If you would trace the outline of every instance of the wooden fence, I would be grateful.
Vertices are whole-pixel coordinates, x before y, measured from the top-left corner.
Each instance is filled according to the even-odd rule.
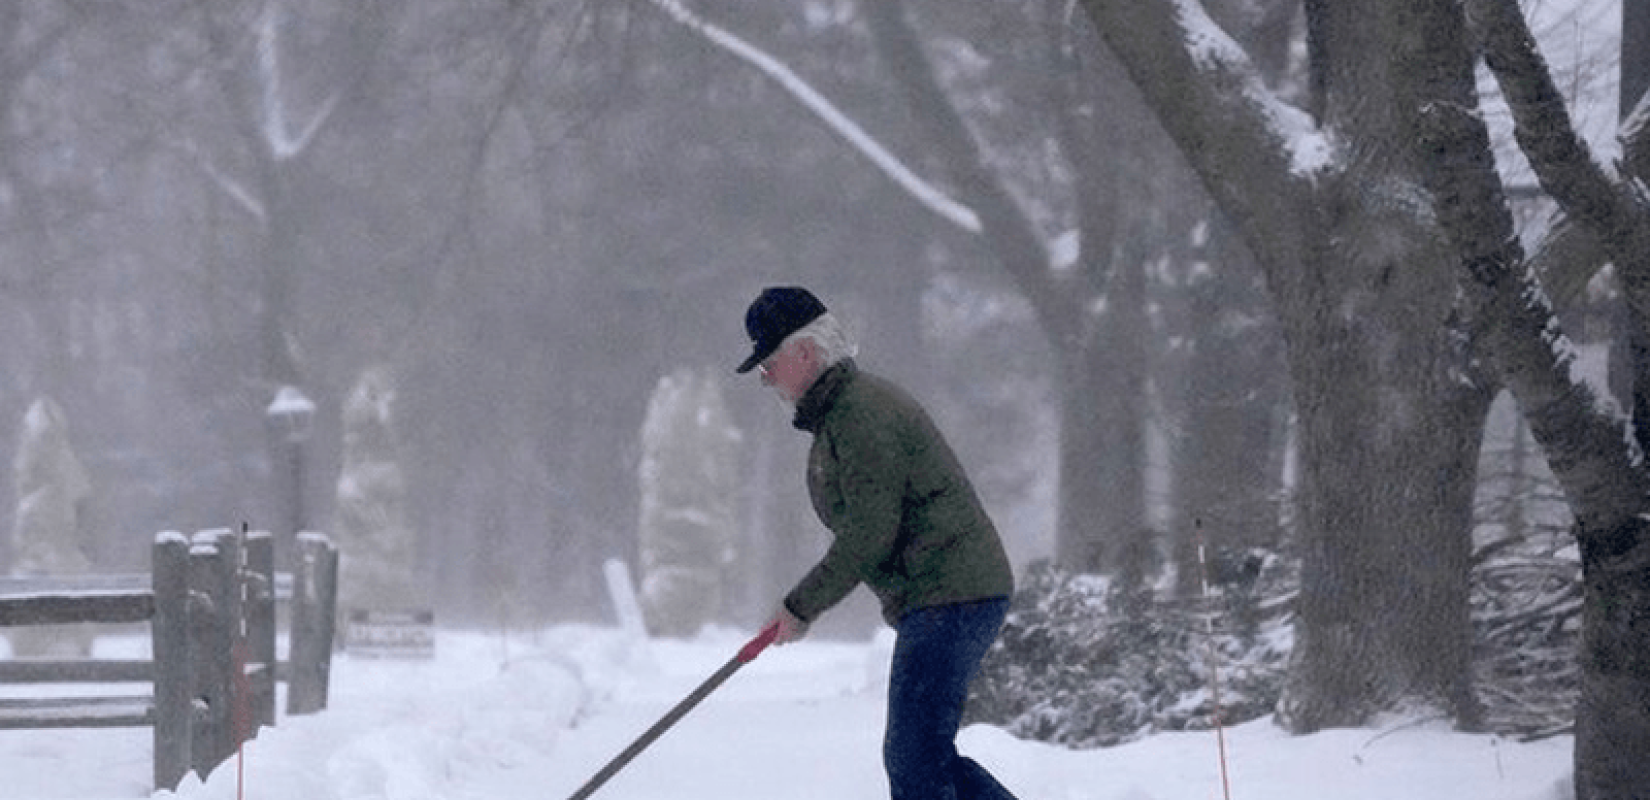
[[[275,724],[276,681],[287,681],[287,714],[313,713],[326,707],[336,600],[337,551],[324,535],[308,533],[298,536],[294,573],[276,573],[273,567],[273,540],[269,533],[210,530],[188,537],[176,532],[159,533],[154,542],[151,574],[0,579],[0,626],[88,623],[150,623],[152,659],[0,660],[0,683],[152,683],[150,694],[0,699],[0,729],[152,726],[154,731],[154,781],[157,789],[173,789],[192,769],[204,778],[262,726]],[[289,600],[288,659],[279,661],[276,652],[276,599]]]

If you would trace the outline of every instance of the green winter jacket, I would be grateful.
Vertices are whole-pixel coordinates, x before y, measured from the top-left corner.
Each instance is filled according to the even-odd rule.
[[[912,398],[890,382],[859,370],[850,358],[825,371],[798,404],[794,425],[814,435],[808,461],[807,482],[814,509],[835,538],[826,555],[784,600],[789,611],[808,622],[843,599],[857,584],[865,583],[880,600],[884,617],[892,626],[909,610],[1007,596],[1013,592],[1012,570],[998,534],[955,455],[924,410]]]

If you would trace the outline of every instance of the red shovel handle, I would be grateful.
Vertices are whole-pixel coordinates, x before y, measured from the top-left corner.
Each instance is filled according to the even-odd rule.
[[[774,642],[779,632],[779,622],[774,622],[762,631],[739,651],[737,658],[740,663],[749,663],[759,656],[761,652]]]

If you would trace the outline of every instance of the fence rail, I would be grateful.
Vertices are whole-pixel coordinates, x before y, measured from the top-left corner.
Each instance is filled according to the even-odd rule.
[[[156,789],[173,789],[191,769],[204,777],[261,726],[275,724],[275,682],[288,682],[287,714],[315,713],[326,706],[336,600],[337,551],[325,536],[308,532],[298,537],[294,573],[278,575],[273,568],[273,541],[267,532],[235,533],[220,528],[186,537],[173,531],[156,535],[151,574],[0,579],[0,626],[88,623],[150,623],[152,659],[0,660],[0,684],[152,683],[151,695],[0,698],[0,729],[152,726],[154,730],[154,778]],[[276,657],[275,603],[279,597],[290,604],[289,658],[283,662]]]

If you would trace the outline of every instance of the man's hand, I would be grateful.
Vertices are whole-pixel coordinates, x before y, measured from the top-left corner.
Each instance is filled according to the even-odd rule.
[[[774,645],[784,645],[802,639],[807,633],[809,625],[782,606],[764,628],[771,626],[777,626],[777,634],[773,642]]]

